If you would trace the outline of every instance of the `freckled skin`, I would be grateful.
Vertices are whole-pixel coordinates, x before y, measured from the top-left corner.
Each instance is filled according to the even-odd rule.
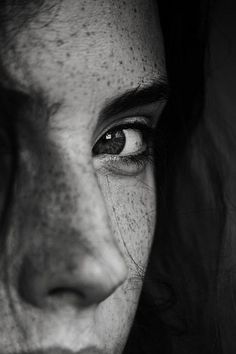
[[[108,99],[127,90],[149,82],[165,73],[163,48],[157,10],[151,1],[131,0],[126,2],[117,0],[91,1],[63,0],[49,2],[53,5],[35,12],[34,16],[24,21],[20,17],[13,21],[9,20],[6,26],[14,35],[7,38],[1,34],[1,62],[7,75],[2,81],[3,85],[33,96],[28,109],[22,113],[22,120],[18,124],[20,156],[16,188],[4,253],[1,260],[0,287],[0,353],[13,353],[17,351],[31,351],[38,348],[61,347],[77,351],[89,345],[96,345],[106,353],[121,353],[134,316],[151,245],[156,218],[153,167],[150,162],[138,176],[117,176],[101,173],[95,168],[91,152],[97,132],[99,112]],[[49,108],[57,107],[48,120],[45,99]],[[40,94],[42,100],[36,100]],[[59,288],[60,292],[52,293]]]

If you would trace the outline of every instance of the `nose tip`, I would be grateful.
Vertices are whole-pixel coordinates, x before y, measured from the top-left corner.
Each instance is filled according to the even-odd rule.
[[[40,307],[53,306],[53,307],[59,303],[61,308],[62,305],[75,304],[81,307],[96,304],[104,300],[109,296],[125,281],[127,274],[127,269],[122,256],[118,252],[115,257],[111,255],[105,258],[104,256],[96,257],[90,254],[84,254],[76,260],[72,258],[67,260],[62,269],[59,267],[57,271],[49,267],[36,271],[31,259],[25,259],[21,269],[21,273],[19,283],[19,291],[24,300],[34,306]]]
[[[66,301],[73,299],[81,306],[87,306],[98,303],[104,300],[116,290],[125,280],[127,271],[123,260],[121,261],[110,262],[110,264],[107,264],[101,260],[101,261],[91,256],[86,256],[79,266],[74,267],[55,277],[53,281],[49,283],[47,291],[47,296],[51,301],[54,298],[62,298]]]

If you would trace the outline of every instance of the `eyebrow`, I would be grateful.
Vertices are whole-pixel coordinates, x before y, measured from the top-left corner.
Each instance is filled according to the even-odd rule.
[[[106,103],[105,104],[100,113],[100,118],[105,118],[110,116],[114,116],[132,109],[154,103],[159,102],[166,101],[168,98],[170,89],[166,78],[162,76],[161,78],[152,82],[151,84],[144,86],[139,85],[138,87],[129,90],[118,96],[113,98]]]

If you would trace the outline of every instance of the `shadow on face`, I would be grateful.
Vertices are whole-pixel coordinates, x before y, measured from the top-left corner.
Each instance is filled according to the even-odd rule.
[[[1,304],[0,345],[4,352],[24,351],[31,352],[35,348],[65,347],[76,352],[93,346],[109,353],[117,353],[122,351],[136,308],[152,240],[156,212],[152,157],[152,136],[165,103],[167,93],[163,49],[157,9],[152,1],[81,1],[69,0],[44,4],[35,11],[34,2],[4,7],[5,21],[0,33],[2,42],[1,65],[3,69],[2,90],[7,97],[5,114],[13,129],[17,148],[14,156],[17,160],[8,229],[5,238],[5,248],[3,253],[0,289]],[[12,138],[5,143],[8,156],[12,157]],[[14,22],[11,15],[17,11],[19,15]],[[95,349],[87,349],[86,353],[96,353]]]

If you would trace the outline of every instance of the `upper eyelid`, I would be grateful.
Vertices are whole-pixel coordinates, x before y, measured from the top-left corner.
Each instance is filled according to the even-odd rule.
[[[92,142],[91,140],[92,146],[96,140],[100,137],[108,130],[114,126],[122,124],[122,122],[126,120],[131,119],[131,120],[136,118],[143,119],[149,124],[149,126],[154,128],[158,123],[160,117],[167,102],[166,100],[156,100],[151,103],[141,106],[137,105],[137,106],[127,110],[128,111],[124,112],[120,109],[120,113],[113,115],[111,111],[109,116],[107,113],[104,117],[103,113],[99,115],[98,120],[95,131],[92,136]]]
[[[120,119],[114,122],[114,121],[101,131],[94,140],[93,145],[93,146],[98,142],[101,137],[112,129],[120,127],[120,128],[130,125],[130,128],[132,128],[132,125],[138,124],[151,128],[151,125],[150,118],[143,116],[135,116],[133,117],[129,117],[123,118],[121,121]]]
[[[155,79],[151,83],[144,85],[139,85],[135,88],[130,89],[125,92],[119,96],[111,98],[106,104],[103,108],[100,114],[100,117],[107,117],[116,115],[123,114],[128,111],[141,108],[147,106],[155,104],[159,104],[166,101],[169,95],[169,87],[167,78],[165,74],[160,77]]]

